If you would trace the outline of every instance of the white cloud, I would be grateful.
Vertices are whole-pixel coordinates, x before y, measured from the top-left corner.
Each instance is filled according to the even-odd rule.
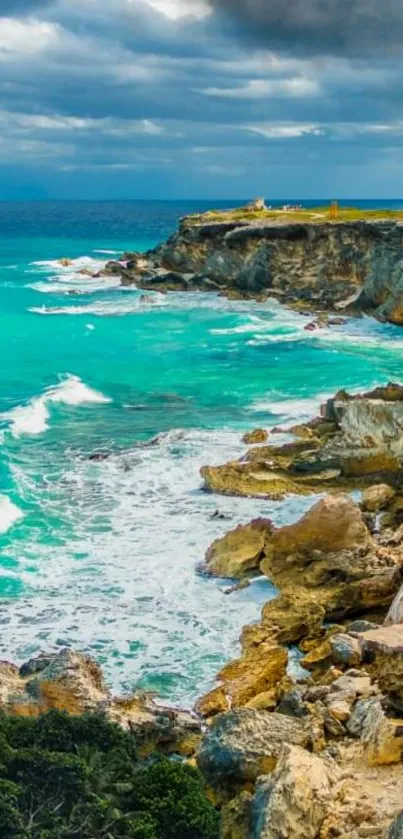
[[[295,123],[285,123],[281,124],[273,123],[261,123],[263,124],[249,125],[245,126],[246,130],[260,135],[268,139],[280,139],[297,138],[309,135],[320,136],[325,132],[319,125],[303,123],[299,124]]]
[[[14,56],[24,57],[43,52],[51,46],[58,40],[60,28],[57,24],[47,22],[33,19],[23,21],[15,18],[0,17],[0,60],[8,59]]]
[[[244,84],[237,87],[229,88],[222,88],[212,87],[202,90],[203,94],[209,96],[236,99],[261,99],[271,97],[300,98],[316,96],[320,93],[320,87],[317,80],[303,77],[294,77],[289,79],[253,79]]]
[[[211,10],[207,3],[202,0],[146,0],[147,4],[153,9],[173,20],[177,20],[190,15],[199,18],[204,18],[210,14]],[[136,0],[132,3],[135,5]]]

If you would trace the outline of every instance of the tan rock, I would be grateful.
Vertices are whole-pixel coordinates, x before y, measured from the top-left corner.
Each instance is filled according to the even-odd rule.
[[[310,742],[310,731],[307,725],[298,720],[280,714],[248,709],[240,709],[226,714],[222,714],[215,718],[205,734],[197,758],[198,764],[213,787],[230,786],[255,780],[259,775],[271,772],[275,766],[284,744],[289,744],[305,746]]]
[[[256,519],[249,524],[240,526],[214,542],[208,550],[205,559],[205,564],[208,571],[211,575],[227,578],[241,578],[258,569],[263,556],[263,551],[266,538],[274,529],[269,519]]]
[[[402,760],[403,752],[403,730],[402,721],[386,717],[380,702],[377,701],[372,703],[366,715],[361,739],[365,746],[366,756],[367,761],[370,766],[387,765],[398,763]]]
[[[360,634],[361,642],[366,653],[370,654],[373,659],[372,669],[376,675],[382,691],[395,695],[401,699],[403,698],[403,624],[383,626],[379,629]]]
[[[314,638],[320,635],[322,628],[322,623],[325,616],[326,610],[323,604],[323,598],[321,594],[301,588],[294,587],[289,589],[265,605],[262,611],[262,624],[266,632],[271,631],[280,642],[285,644],[297,642],[302,638]]]
[[[271,778],[263,778],[258,781],[256,793],[252,805],[252,834],[255,839],[306,839],[316,839],[332,802],[333,775],[329,766],[320,758],[296,746],[284,746],[276,768]]]
[[[242,439],[243,443],[250,445],[262,443],[266,442],[269,436],[267,431],[263,429],[259,428],[249,432],[245,433]]]
[[[286,673],[288,660],[288,653],[286,648],[270,643],[260,645],[256,648],[251,648],[240,658],[226,665],[218,674],[218,678],[222,681],[225,692],[230,698],[231,708],[241,707],[259,694],[265,692],[282,680]]]
[[[230,701],[227,695],[226,690],[223,686],[219,686],[206,694],[197,701],[195,707],[196,713],[205,718],[212,717],[216,715],[230,710]]]
[[[270,536],[266,545],[266,557],[261,566],[263,571],[269,575],[273,568],[277,570],[279,564],[296,553],[304,555],[310,554],[314,551],[319,551],[326,554],[370,546],[373,542],[363,519],[360,509],[348,495],[328,496],[317,503],[296,523],[279,529]]]
[[[351,714],[351,706],[348,702],[344,701],[339,701],[335,700],[337,701],[330,702],[328,706],[329,713],[337,720],[341,722],[346,722],[349,718]]]
[[[55,709],[76,715],[91,711],[106,713],[110,719],[130,729],[136,738],[139,752],[143,750],[147,753],[159,748],[167,752],[177,752],[186,756],[194,751],[200,737],[200,725],[189,712],[170,709],[156,704],[150,695],[142,694],[119,698],[112,695],[104,680],[101,668],[95,661],[87,656],[69,649],[63,649],[57,654],[41,655],[25,664],[19,669],[5,662],[0,662],[0,709],[11,715],[35,717],[42,713]]]
[[[365,490],[363,494],[361,505],[363,510],[370,512],[378,512],[387,508],[393,500],[396,494],[395,490],[387,484],[377,484]]]

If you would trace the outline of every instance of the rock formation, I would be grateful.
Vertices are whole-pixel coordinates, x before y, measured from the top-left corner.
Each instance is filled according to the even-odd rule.
[[[130,729],[136,737],[139,747],[147,752],[156,748],[168,752],[178,752],[183,755],[192,754],[199,739],[200,726],[194,716],[184,711],[177,711],[157,705],[150,695],[142,694],[119,698],[112,695],[105,682],[100,666],[89,657],[68,649],[63,649],[57,654],[43,654],[18,667],[6,662],[0,662],[0,709],[9,714],[24,716],[35,716],[55,708],[77,716],[91,710],[106,713],[109,718]]]
[[[291,429],[298,439],[280,446],[273,445],[255,446],[240,460],[230,462],[221,466],[203,467],[201,473],[206,490],[231,495],[265,496],[276,499],[292,493],[305,494],[322,491],[359,488],[366,489],[375,484],[387,484],[387,489],[377,490],[378,496],[382,491],[382,500],[378,500],[378,510],[386,508],[393,501],[393,485],[397,486],[403,478],[403,390],[401,386],[391,383],[385,387],[354,396],[342,391],[321,407],[321,415],[305,425]],[[375,499],[364,501],[367,509],[374,509]]]
[[[271,295],[286,303],[320,311],[347,309],[351,312],[369,312],[379,318],[399,324],[403,323],[403,223],[393,220],[349,221],[333,223],[319,220],[304,222],[268,214],[260,204],[224,214],[207,213],[203,216],[183,218],[178,231],[159,247],[146,254],[125,254],[122,263],[109,263],[105,272],[121,274],[123,285],[136,284],[139,288],[164,291],[196,289],[255,297]]]

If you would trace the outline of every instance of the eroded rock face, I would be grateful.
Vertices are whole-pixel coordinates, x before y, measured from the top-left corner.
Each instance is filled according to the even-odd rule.
[[[297,523],[274,531],[268,538],[265,545],[265,557],[261,564],[261,569],[280,590],[282,596],[288,597],[291,605],[294,596],[299,603],[309,603],[313,613],[318,608],[324,608],[326,617],[336,619],[368,609],[389,604],[397,587],[402,556],[400,552],[378,547],[367,528],[359,508],[348,495],[327,496],[319,502]],[[274,607],[269,603],[263,614],[264,621],[270,620],[270,612]]]
[[[106,685],[100,666],[90,657],[69,649],[65,649],[56,654],[45,654],[29,661],[20,668],[6,662],[0,662],[0,708],[8,714],[33,717],[55,708],[76,716],[89,711],[106,713],[111,719],[130,729],[136,737],[140,749],[151,750],[158,747],[167,752],[177,751],[185,756],[193,753],[199,739],[200,727],[196,719],[188,712],[177,711],[157,705],[150,696],[140,694],[122,698],[114,697]]]
[[[246,575],[259,570],[260,563],[264,555],[264,547],[266,536],[274,529],[269,519],[257,519],[246,525],[241,525],[213,543],[207,552],[205,559],[205,565],[208,572],[214,576],[239,579]]]
[[[323,823],[331,802],[334,771],[320,758],[297,746],[284,746],[275,769],[271,777],[259,779],[251,810],[251,839],[302,839],[316,839]]]
[[[204,736],[197,758],[198,764],[214,787],[238,784],[256,780],[259,775],[271,772],[275,766],[284,744],[306,746],[311,738],[309,728],[300,721],[280,714],[248,709],[243,709],[219,715],[214,720]]]
[[[188,288],[197,288],[200,276],[227,292],[235,291],[256,296],[269,293],[283,301],[321,310],[336,310],[347,308],[353,311],[368,311],[383,319],[396,323],[403,322],[403,225],[393,221],[345,222],[288,223],[265,219],[249,221],[246,208],[244,217],[229,221],[216,219],[210,213],[199,219],[190,217],[182,220],[178,232],[159,247],[146,255],[147,269],[136,258],[125,273],[125,282],[136,282],[141,288],[151,288],[157,281],[163,289],[163,282],[159,277],[163,271],[182,276]]]
[[[308,494],[321,491],[342,491],[360,488],[366,491],[362,509],[377,512],[393,503],[394,488],[400,485],[403,473],[403,387],[390,383],[371,392],[351,396],[342,390],[321,407],[322,415],[304,426],[297,426],[294,430],[299,439],[281,446],[270,445],[254,447],[241,460],[214,467],[203,467],[201,472],[206,490],[229,495],[266,496],[275,500],[289,494]]]

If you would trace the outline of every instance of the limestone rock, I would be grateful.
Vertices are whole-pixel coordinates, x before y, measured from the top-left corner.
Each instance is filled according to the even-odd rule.
[[[273,533],[266,545],[266,558],[262,564],[262,570],[266,573],[295,553],[306,555],[316,551],[328,554],[370,545],[372,541],[359,509],[349,496],[345,495],[328,496],[313,506],[297,523],[281,528]]]
[[[331,686],[331,691],[348,695],[355,699],[357,697],[367,695],[371,692],[371,678],[364,671],[358,670],[350,670],[335,680]]]
[[[387,508],[393,500],[396,494],[395,490],[387,484],[379,484],[368,488],[364,491],[361,504],[363,510],[370,512],[378,512]]]
[[[402,760],[403,752],[403,728],[402,721],[386,717],[379,700],[373,702],[367,710],[361,737],[366,749],[366,758],[370,766],[388,765],[398,763]]]
[[[375,658],[372,666],[377,676],[380,688],[387,693],[394,695],[403,701],[403,624],[389,625],[376,630],[363,633],[360,637],[364,652]]]
[[[211,575],[227,578],[241,578],[258,569],[261,561],[266,537],[273,529],[271,522],[266,519],[256,519],[249,524],[240,526],[214,542],[206,553],[205,564],[208,571]]]
[[[222,682],[226,694],[229,698],[232,708],[241,707],[259,694],[268,690],[279,683],[286,674],[288,659],[288,651],[282,646],[268,642],[247,650],[242,657],[229,663],[219,672],[218,677]]]
[[[399,551],[379,547],[367,529],[360,509],[350,497],[345,495],[327,496],[316,504],[295,524],[275,530],[266,540],[261,569],[291,602],[295,597],[300,604],[310,604],[311,609],[324,608],[326,617],[337,620],[351,614],[363,612],[379,606],[388,605],[396,589],[402,557]],[[264,609],[263,617],[265,622],[266,616]]]
[[[246,445],[252,445],[266,442],[268,438],[268,432],[264,429],[259,428],[244,434],[242,440]]]
[[[318,835],[328,810],[331,805],[333,777],[329,766],[320,758],[307,752],[298,746],[284,746],[276,768],[271,778],[263,778],[258,781],[256,792],[252,805],[252,819],[251,839],[302,839],[316,839]]]
[[[322,597],[313,592],[309,592],[305,589],[293,587],[264,605],[262,612],[262,623],[266,630],[270,628],[279,642],[285,644],[298,642],[301,638],[314,638],[320,635],[322,628],[322,623],[325,616],[326,610],[322,602]]]
[[[200,724],[190,713],[157,705],[148,694],[139,694],[121,698],[113,697],[104,680],[101,668],[95,661],[87,656],[69,649],[63,649],[59,653],[41,655],[18,668],[6,662],[0,662],[0,709],[11,715],[35,717],[54,708],[76,716],[89,711],[106,713],[110,719],[130,728],[136,738],[140,749],[152,750],[158,747],[167,752],[179,752],[185,756],[194,752],[200,733]]]
[[[199,766],[214,787],[226,786],[253,781],[260,775],[270,773],[274,768],[284,743],[305,746],[309,743],[310,736],[309,729],[300,721],[280,714],[248,709],[241,709],[226,714],[222,714],[215,718],[204,736],[197,758]]]
[[[329,643],[331,650],[331,655],[332,659],[335,664],[340,664],[351,667],[355,667],[361,663],[362,652],[360,643],[358,639],[346,633],[339,633],[329,637]]]

